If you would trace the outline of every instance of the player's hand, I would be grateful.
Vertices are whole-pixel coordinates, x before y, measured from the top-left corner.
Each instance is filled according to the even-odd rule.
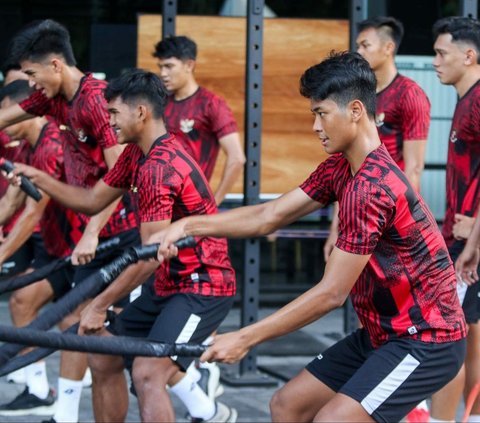
[[[106,310],[96,306],[94,301],[93,301],[85,307],[81,313],[81,314],[78,332],[79,335],[88,335],[95,334],[101,331],[104,327],[106,319]]]
[[[12,185],[19,186],[21,185],[21,181],[20,176],[23,175],[27,177],[34,183],[38,182],[38,179],[42,176],[42,171],[34,167],[21,163],[15,162],[13,171],[8,174],[7,178]]]
[[[475,247],[471,247],[467,244],[466,246],[455,262],[455,268],[458,279],[468,285],[471,285],[480,279],[477,271],[480,260],[480,250]]]
[[[237,331],[215,336],[212,343],[208,349],[204,352],[200,358],[200,362],[208,362],[217,361],[232,364],[239,361],[248,353],[249,349],[244,339],[241,335],[241,331]]]
[[[468,239],[473,227],[475,219],[474,217],[471,217],[460,214],[455,214],[455,222],[452,229],[453,235],[455,239],[460,240],[464,240]]]
[[[153,234],[149,239],[147,243],[150,244],[155,243],[159,243],[160,245],[158,252],[158,260],[161,264],[164,260],[168,260],[178,255],[178,248],[173,244],[177,241],[187,236],[185,232],[184,226],[184,219],[172,223],[166,228]]]
[[[95,258],[96,249],[99,243],[98,236],[93,235],[84,233],[82,237],[76,246],[71,256],[71,260],[73,265],[83,265],[88,263]]]

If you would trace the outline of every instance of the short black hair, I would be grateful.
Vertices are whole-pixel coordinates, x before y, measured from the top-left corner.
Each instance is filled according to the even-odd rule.
[[[10,98],[13,102],[19,103],[29,97],[34,91],[33,87],[31,87],[28,81],[24,80],[15,80],[0,89],[0,103],[5,98]]]
[[[165,107],[167,103],[168,93],[161,79],[154,73],[139,69],[132,69],[126,71],[110,82],[105,90],[104,97],[109,102],[119,97],[125,104],[134,105],[141,101],[146,101],[151,105],[153,112],[154,118],[163,118]]]
[[[300,93],[305,97],[315,101],[320,101],[330,98],[338,104],[344,107],[351,101],[358,99],[363,103],[370,117],[374,117],[376,109],[376,78],[367,61],[359,54],[355,52],[336,52],[332,51],[328,57],[322,62],[307,69],[301,77],[300,82]]]
[[[358,25],[358,31],[361,32],[368,29],[373,28],[381,31],[385,34],[390,38],[391,38],[395,45],[395,53],[397,52],[403,38],[404,32],[404,28],[402,23],[397,19],[393,17],[377,16],[361,21]]]
[[[67,29],[61,24],[48,18],[47,20],[35,21],[22,28],[13,38],[9,48],[11,62],[21,63],[24,60],[30,60],[36,62],[42,62],[49,54],[56,54],[61,55],[69,66],[75,66],[76,62],[70,40],[70,35]]]
[[[186,60],[196,60],[197,54],[197,46],[195,42],[191,39],[185,36],[171,36],[173,37],[168,37],[162,40],[155,45],[155,50],[152,55],[160,59],[175,58],[183,61]]]
[[[478,59],[480,60],[480,22],[476,19],[466,17],[453,16],[440,19],[434,23],[432,30],[435,41],[439,35],[446,34],[451,34],[453,42],[466,42],[473,45],[477,52]]]

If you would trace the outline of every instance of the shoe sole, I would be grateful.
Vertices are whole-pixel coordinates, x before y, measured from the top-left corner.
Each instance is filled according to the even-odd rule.
[[[53,404],[49,406],[42,406],[29,409],[13,410],[0,410],[0,416],[24,416],[31,415],[48,416],[52,416],[55,412],[55,405],[57,404]]]
[[[213,400],[218,397],[222,395],[224,392],[224,388],[222,384],[219,384],[217,387],[216,391],[215,392],[214,398],[211,399]]]
[[[237,410],[234,408],[230,408],[231,412],[229,417],[227,421],[227,423],[235,423],[237,421],[238,415]]]

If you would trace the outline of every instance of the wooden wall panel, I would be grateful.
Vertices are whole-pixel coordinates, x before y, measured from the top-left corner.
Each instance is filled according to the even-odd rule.
[[[309,111],[309,102],[298,93],[298,79],[306,68],[320,61],[332,50],[348,50],[348,21],[332,20],[276,19],[265,19],[264,36],[264,70],[261,187],[261,193],[281,193],[293,188],[303,181],[326,156],[317,138],[312,132],[312,117]],[[195,40],[198,46],[196,77],[200,84],[224,97],[233,111],[240,128],[243,141],[245,82],[245,56],[246,18],[186,16],[179,15],[176,24],[177,34],[186,35]],[[138,15],[138,45],[137,67],[157,71],[155,59],[152,55],[155,43],[161,38],[161,15]],[[220,155],[211,185],[216,186],[225,159]],[[242,180],[234,186],[234,192],[242,192]]]

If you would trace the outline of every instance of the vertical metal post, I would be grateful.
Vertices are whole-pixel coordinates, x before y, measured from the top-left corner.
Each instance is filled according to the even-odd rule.
[[[176,30],[175,26],[177,10],[177,0],[163,0],[162,19],[162,39],[176,35],[175,34]]]
[[[358,34],[357,27],[358,23],[364,20],[368,17],[368,0],[350,0],[350,39],[349,43],[350,47],[350,50],[354,51],[356,44],[356,39]]]
[[[244,176],[244,205],[253,205],[259,203],[260,197],[260,168],[262,124],[262,84],[263,62],[263,20],[264,0],[248,0],[247,15],[246,64],[245,135],[245,152],[247,161]],[[241,326],[243,327],[258,320],[260,261],[260,248],[259,239],[246,239],[244,243],[244,276],[242,297]],[[269,377],[258,372],[257,367],[257,353],[253,348],[239,364],[238,373],[234,375],[224,372],[221,377],[226,382],[236,386],[253,385],[274,385],[278,383]]]
[[[460,3],[460,15],[466,17],[477,19],[478,15],[478,5],[477,0],[461,0]]]

